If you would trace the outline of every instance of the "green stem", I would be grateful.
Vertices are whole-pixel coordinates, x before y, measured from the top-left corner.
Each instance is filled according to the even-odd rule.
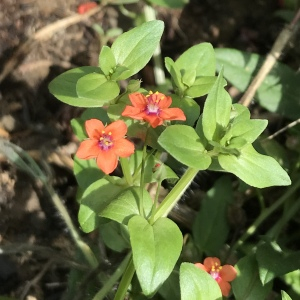
[[[237,249],[240,246],[253,234],[254,234],[257,229],[266,219],[268,217],[286,201],[291,197],[291,196],[300,186],[300,179],[290,187],[285,194],[284,194],[275,202],[269,207],[264,210],[258,217],[254,222],[233,246],[230,250],[231,253]]]
[[[165,198],[158,208],[155,214],[153,219],[153,223],[158,219],[161,217],[164,217],[168,215],[168,214],[177,203],[180,199],[183,194],[189,186],[193,180],[196,175],[199,171],[198,169],[190,168],[189,167],[174,187]]]
[[[283,215],[268,232],[266,235],[270,237],[272,239],[277,239],[281,231],[282,227],[284,227],[291,218],[297,213],[298,213],[300,206],[300,199],[296,199],[298,200],[294,201],[293,205],[290,206],[289,205],[287,210]]]
[[[120,283],[118,289],[114,298],[114,300],[124,300],[126,294],[129,286],[133,277],[135,270],[133,262],[132,255],[128,264],[124,274]]]
[[[133,185],[133,180],[130,170],[129,162],[128,158],[124,158],[120,157],[120,162],[124,177],[128,185],[131,186]]]
[[[70,233],[72,237],[78,248],[79,248],[86,260],[92,268],[96,268],[98,264],[98,262],[94,254],[88,245],[82,240],[73,223],[67,210],[58,196],[53,189],[52,186],[47,183],[47,181],[44,181],[44,186],[46,190],[49,194],[56,208],[59,212],[67,226]]]
[[[147,153],[147,147],[146,140],[147,142],[148,128],[147,131],[144,146],[143,144],[142,162],[141,172],[140,183],[141,196],[139,204],[140,215],[143,216],[144,216],[144,201],[143,203],[144,197],[143,199],[144,191],[144,183],[145,165]]]
[[[159,191],[160,193],[161,184],[162,182],[160,181],[159,183],[158,181],[157,188],[154,201],[151,213],[150,221],[149,219],[150,224],[153,224],[154,222],[154,218],[158,205]]]
[[[157,85],[164,85],[165,83],[165,75],[163,66],[162,62],[161,51],[160,45],[159,44],[153,54],[154,70],[154,74],[155,80]],[[149,21],[156,20],[156,15],[155,11],[151,6],[147,5],[145,5],[144,8],[144,13],[146,22]]]
[[[100,300],[104,299],[107,294],[111,291],[113,287],[119,279],[124,272],[131,258],[131,253],[129,253],[123,260],[119,266],[115,271],[113,274],[106,282],[99,292],[94,296],[93,300]]]

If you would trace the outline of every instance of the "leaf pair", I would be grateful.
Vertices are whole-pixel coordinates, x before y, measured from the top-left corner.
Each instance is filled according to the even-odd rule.
[[[152,56],[160,40],[163,31],[164,25],[162,21],[149,21],[121,35],[116,39],[111,48],[106,46],[102,48],[99,58],[99,67],[81,67],[70,70],[56,77],[49,85],[50,92],[59,100],[70,105],[81,107],[100,107],[116,98],[120,94],[120,89],[117,81],[125,79],[135,74],[143,68],[148,62]]]
[[[179,161],[187,166],[201,170],[209,169],[216,170],[223,170],[233,173],[248,184],[257,187],[261,188],[274,185],[290,185],[290,178],[278,163],[271,157],[259,154],[251,145],[267,126],[267,120],[251,120],[248,109],[237,104],[232,105],[230,95],[225,91],[222,71],[209,93],[205,103],[203,113],[198,120],[195,131],[193,128],[183,125],[174,125],[167,128],[161,135],[158,141],[161,146]]]

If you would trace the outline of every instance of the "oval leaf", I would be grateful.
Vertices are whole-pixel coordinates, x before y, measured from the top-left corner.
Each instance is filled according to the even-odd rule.
[[[232,282],[232,286],[233,292],[235,299],[245,299],[249,300],[266,299],[266,297],[270,291],[272,286],[271,283],[269,283],[263,286],[260,280],[258,272],[258,267],[254,255],[248,255],[239,260],[239,261],[235,267],[237,271],[237,275],[236,279]]]
[[[75,68],[63,73],[50,82],[49,87],[49,91],[59,100],[70,105],[81,107],[97,107],[102,106],[102,103],[99,103],[99,100],[91,99],[89,98],[79,97],[76,90],[76,85],[79,79],[91,73],[101,72],[100,68],[87,66],[85,67]]]
[[[134,216],[129,221],[128,226],[133,255],[133,260],[137,275],[142,289],[145,295],[149,296],[153,295],[169,276],[171,273],[178,259],[181,252],[183,239],[180,230],[174,222],[166,218],[160,218],[151,226],[146,219],[140,216]]]
[[[192,127],[185,125],[172,125],[165,129],[158,139],[158,143],[168,152],[176,159],[180,162],[190,167],[201,170],[204,170],[208,168],[211,162],[211,157],[206,153],[203,145],[200,140],[200,138]]]
[[[112,45],[111,49],[116,59],[117,64],[125,67],[130,69],[119,76],[118,80],[125,79],[135,74],[139,71],[148,63],[154,52],[159,43],[164,27],[164,22],[156,20],[154,21],[147,22],[129,31],[124,33],[117,38]]]
[[[208,273],[201,269],[190,263],[182,263],[180,269],[180,282],[181,296],[181,300],[221,300],[222,296],[221,291],[217,283]]]
[[[119,87],[117,83],[113,81],[107,81],[106,77],[102,74],[95,73],[91,73],[82,77],[77,81],[76,88],[77,93],[79,97],[97,100],[102,105],[118,96],[120,91]]]
[[[142,197],[141,192],[141,187],[130,187],[121,193],[111,201],[110,201],[106,207],[99,212],[100,216],[113,220],[123,224],[127,225],[129,220],[135,215],[139,215],[140,213],[139,208]],[[152,201],[151,197],[145,189],[143,192],[143,206],[145,215],[148,216],[151,211],[152,207]]]

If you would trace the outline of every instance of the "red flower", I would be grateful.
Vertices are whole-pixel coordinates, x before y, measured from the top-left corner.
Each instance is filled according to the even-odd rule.
[[[133,93],[129,95],[130,100],[133,106],[126,106],[122,114],[124,116],[139,120],[143,120],[150,123],[150,125],[154,128],[160,125],[162,125],[165,120],[187,120],[182,110],[178,108],[169,108],[172,102],[171,97],[158,92],[154,93],[150,91],[148,95],[144,95],[138,92]]]
[[[194,264],[199,268],[202,269],[210,274],[217,282],[221,290],[223,296],[228,296],[231,289],[229,282],[233,281],[236,278],[237,272],[234,267],[230,265],[226,265],[222,266],[220,265],[220,261],[218,258],[214,257],[208,257],[204,260],[204,264],[198,263]]]
[[[87,2],[85,3],[84,3],[80,5],[77,7],[77,11],[79,14],[83,14],[96,7],[97,5],[97,3],[95,2]]]
[[[119,120],[110,124],[105,127],[101,121],[96,119],[90,119],[85,122],[85,126],[89,139],[82,141],[80,145],[76,154],[78,158],[84,159],[88,159],[95,158],[98,166],[106,175],[114,171],[117,166],[118,162],[118,157],[127,157],[134,153],[134,145],[123,137],[127,131],[127,127],[124,121]]]

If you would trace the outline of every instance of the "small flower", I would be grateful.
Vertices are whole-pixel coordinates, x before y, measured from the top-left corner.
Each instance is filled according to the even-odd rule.
[[[130,100],[133,106],[126,106],[122,114],[124,116],[139,120],[143,120],[150,123],[150,125],[154,128],[160,125],[162,125],[165,120],[187,120],[182,110],[178,108],[169,108],[172,102],[171,97],[158,92],[153,93],[150,91],[148,95],[144,95],[138,92],[133,93],[129,95]]]
[[[111,123],[105,127],[101,121],[96,119],[90,119],[85,122],[85,126],[87,134],[89,139],[82,141],[80,145],[76,154],[78,158],[84,159],[88,159],[95,158],[98,166],[106,175],[114,171],[117,166],[118,162],[118,157],[127,157],[134,153],[134,144],[124,138],[127,131],[127,127],[124,121],[119,120]]]
[[[201,269],[202,269],[210,274],[217,282],[221,290],[223,296],[228,296],[231,289],[229,282],[233,281],[236,277],[237,273],[236,269],[232,266],[231,265],[227,265],[221,266],[220,261],[218,258],[214,257],[208,257],[204,260],[204,264],[198,263],[194,265]]]

